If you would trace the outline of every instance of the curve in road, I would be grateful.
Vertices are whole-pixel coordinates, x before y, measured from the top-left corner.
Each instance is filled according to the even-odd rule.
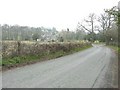
[[[103,45],[93,45],[93,47],[89,49],[69,55],[59,58],[51,60],[38,63],[22,67],[18,67],[18,68],[6,71],[2,73],[2,84],[3,88],[95,88],[104,87],[103,82],[103,77],[105,77],[106,72],[107,72],[110,61],[114,58],[115,60],[116,58],[115,54],[114,57],[113,56],[113,52],[108,48]],[[113,58],[111,60],[111,57],[113,57]],[[117,84],[116,87],[118,87]]]

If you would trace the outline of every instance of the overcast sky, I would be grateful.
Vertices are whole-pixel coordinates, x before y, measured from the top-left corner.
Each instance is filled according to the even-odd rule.
[[[0,24],[7,24],[12,25],[16,24],[21,25],[35,27],[40,27],[42,26],[50,28],[55,27],[59,30],[63,29],[70,28],[70,30],[74,30],[76,28],[78,21],[80,22],[86,17],[90,14],[88,13],[94,13],[98,15],[103,12],[104,9],[110,8],[116,5],[117,5],[119,0],[0,0]]]

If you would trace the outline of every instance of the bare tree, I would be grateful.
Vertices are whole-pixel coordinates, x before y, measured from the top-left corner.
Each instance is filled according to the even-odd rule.
[[[112,27],[115,22],[114,23],[115,17],[116,16],[112,15],[113,10],[114,12],[114,7],[110,9],[106,9],[104,14],[100,14],[102,15],[98,18],[98,21],[100,24],[101,31],[100,29],[99,32],[103,32],[102,33],[105,39],[107,45],[108,44],[109,44],[111,37],[110,33],[109,33],[112,28]]]
[[[89,27],[90,25],[90,29],[81,24],[80,26],[83,28],[85,28],[83,29],[87,31],[91,34],[91,38],[92,40],[90,41],[94,41],[95,35],[95,21],[96,17],[94,13],[90,13],[92,14],[89,14],[87,21],[86,19],[84,20],[88,25]]]
[[[93,13],[91,13],[88,18],[88,20],[84,20],[88,23],[90,23],[91,28],[91,32],[94,33],[94,21],[96,18],[95,14]]]
[[[99,18],[98,16],[98,21],[100,24],[100,26],[103,32],[105,30],[106,24],[107,23],[105,14],[101,14]],[[99,32],[101,32],[100,30]]]

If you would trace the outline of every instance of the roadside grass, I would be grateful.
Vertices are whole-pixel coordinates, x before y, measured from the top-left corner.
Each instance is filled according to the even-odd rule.
[[[47,53],[43,53],[38,55],[34,55],[20,56],[8,58],[3,58],[1,63],[0,64],[1,66],[2,64],[3,71],[5,69],[9,69],[14,67],[23,66],[29,64],[30,64],[41,61],[53,59],[67,55],[80,51],[87,49],[93,46],[91,46],[90,44],[90,46],[86,46],[79,48],[75,48],[70,50],[66,52],[65,52],[62,50],[55,52],[49,53],[45,52]]]
[[[118,54],[120,54],[120,48],[119,48],[116,46],[109,45],[108,47],[114,50],[116,50],[114,51]]]

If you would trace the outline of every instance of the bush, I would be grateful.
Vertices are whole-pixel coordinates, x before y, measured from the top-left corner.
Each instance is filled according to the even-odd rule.
[[[20,52],[22,52],[21,54],[16,56],[16,55],[13,57],[9,57],[11,56],[3,58],[3,60],[2,64],[3,68],[8,68],[23,64],[25,64],[37,62],[43,60],[47,60],[60,57],[66,55],[76,52],[77,52],[84,49],[91,47],[91,44],[89,43],[58,43],[44,44],[34,43],[30,44],[26,43],[27,44],[20,43],[20,46],[22,46],[20,50]],[[7,49],[8,48],[4,49],[7,50]]]
[[[71,42],[67,43],[69,42],[63,43],[65,42],[53,43],[55,42],[51,43],[41,43],[43,44],[36,42],[24,42],[20,41],[22,42],[17,43],[19,42],[3,42],[3,47],[4,47],[2,51],[2,54],[3,58],[7,58],[19,56],[34,55],[42,55],[44,53],[49,53],[47,54],[55,52],[62,50],[65,52],[68,52],[72,49],[81,47],[79,48],[82,48],[84,46],[88,46],[92,44],[88,43],[84,43],[76,42]]]

